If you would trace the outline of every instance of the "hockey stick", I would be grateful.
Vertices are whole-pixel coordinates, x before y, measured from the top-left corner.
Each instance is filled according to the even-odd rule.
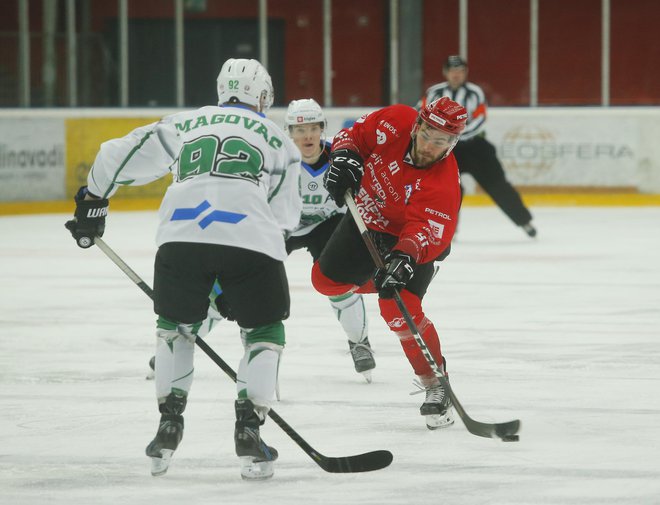
[[[518,441],[518,433],[521,424],[519,419],[503,423],[485,423],[474,420],[469,416],[458,400],[449,382],[431,354],[398,291],[394,291],[394,298],[396,303],[424,356],[434,373],[448,394],[455,408],[469,432],[475,435],[488,438],[498,438],[504,441]],[[384,268],[385,264],[368,231],[350,191],[345,193],[345,201],[377,268]]]
[[[271,418],[294,442],[324,470],[331,473],[354,473],[378,470],[389,466],[393,459],[392,453],[386,450],[379,450],[351,456],[337,457],[328,457],[318,452],[310,445],[287,423],[271,408],[268,413]],[[95,237],[95,244],[148,296],[153,300],[153,291],[101,238]],[[218,366],[236,383],[237,378],[234,370],[198,335],[194,341],[208,356]]]

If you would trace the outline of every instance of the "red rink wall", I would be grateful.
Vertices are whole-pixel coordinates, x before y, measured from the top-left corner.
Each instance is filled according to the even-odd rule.
[[[601,101],[601,0],[539,0],[538,105],[599,105]],[[471,79],[483,87],[493,106],[523,106],[529,104],[529,82],[530,0],[468,0],[468,55]],[[388,103],[389,51],[389,0],[332,0],[332,48],[333,68],[332,85],[334,106],[376,106]],[[660,17],[660,0],[610,0],[611,21],[610,100],[611,105],[660,105],[660,38],[656,33]],[[285,101],[304,96],[323,101],[322,0],[271,0],[267,2],[269,18],[284,21]],[[442,79],[441,64],[445,57],[459,51],[459,0],[424,0],[422,12],[422,80],[419,94],[429,85]],[[257,19],[259,0],[206,0],[206,11],[198,13],[185,12],[186,18]],[[129,0],[129,19],[173,18],[175,2],[166,0]],[[91,0],[92,31],[101,32],[107,22],[117,18],[117,2]],[[17,1],[5,2],[0,20],[0,33],[17,33]],[[16,49],[7,37],[0,52],[6,69],[18,72]],[[42,30],[42,2],[31,1],[30,5],[30,29],[34,34]],[[32,44],[33,87],[38,86],[41,66],[40,44]],[[65,32],[65,2],[59,2],[58,31]],[[405,12],[405,0],[400,0],[403,16]]]

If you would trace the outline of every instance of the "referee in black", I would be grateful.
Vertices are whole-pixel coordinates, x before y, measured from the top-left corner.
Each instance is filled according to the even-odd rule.
[[[467,80],[468,69],[466,61],[458,55],[452,55],[443,63],[443,74],[446,81],[429,87],[417,108],[422,107],[436,99],[446,96],[464,106],[468,113],[467,125],[453,151],[457,161],[460,173],[469,173],[483,189],[512,221],[519,226],[532,238],[538,233],[532,223],[532,215],[525,206],[518,192],[507,180],[502,166],[497,157],[495,147],[485,139],[484,127],[487,105],[483,90],[477,85]]]

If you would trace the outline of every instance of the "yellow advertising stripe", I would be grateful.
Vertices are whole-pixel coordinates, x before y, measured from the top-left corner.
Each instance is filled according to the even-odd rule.
[[[66,201],[23,202],[8,202],[0,203],[0,215],[42,214],[53,213],[64,213],[73,215],[75,207],[73,200]],[[161,198],[139,199],[118,199],[110,199],[110,212],[117,211],[133,211],[156,210],[160,207]]]
[[[547,194],[523,194],[522,197],[526,205],[531,207],[540,206],[660,206],[660,194],[620,193],[549,193]],[[481,206],[494,205],[491,199],[488,195],[479,194],[477,195],[466,195],[463,202],[463,206]]]
[[[524,202],[530,207],[553,206],[660,206],[660,194],[641,194],[637,193],[625,194],[578,194],[558,194],[543,194],[523,195]],[[75,207],[73,200],[67,201],[21,202],[8,202],[0,203],[0,215],[40,214],[45,213],[63,213],[72,214]],[[110,212],[117,211],[131,211],[158,210],[162,198],[114,198],[110,200]],[[466,195],[463,204],[465,206],[485,206],[494,205],[491,199],[486,195]]]
[[[66,120],[66,178],[65,182],[66,196],[71,197],[75,194],[80,186],[87,184],[87,179],[90,168],[102,143],[110,139],[122,137],[136,128],[158,120],[158,118],[72,118]],[[120,193],[132,199],[148,199],[162,197],[171,182],[171,176],[167,176],[151,183],[140,186],[123,186]]]

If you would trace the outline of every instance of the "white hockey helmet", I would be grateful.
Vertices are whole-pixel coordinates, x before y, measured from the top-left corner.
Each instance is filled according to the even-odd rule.
[[[265,112],[271,107],[274,97],[274,93],[271,78],[265,68],[256,59],[228,59],[223,65],[217,78],[217,88],[219,104],[239,102],[256,107],[259,112]]]
[[[287,127],[304,124],[317,123],[321,123],[323,131],[325,131],[327,127],[327,121],[323,112],[320,106],[315,100],[310,98],[291,101],[288,107],[285,120],[285,123]]]

